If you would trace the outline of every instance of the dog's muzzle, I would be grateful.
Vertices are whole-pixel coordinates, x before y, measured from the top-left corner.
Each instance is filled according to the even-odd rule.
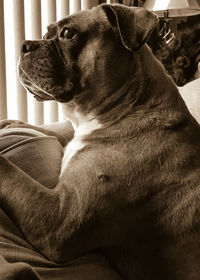
[[[66,68],[61,58],[56,45],[53,40],[35,40],[33,41],[23,41],[21,48],[21,57],[18,66],[18,71],[20,80],[24,87],[30,92],[31,92],[38,101],[55,100],[61,102],[67,102],[72,99],[72,90],[73,86],[68,80],[68,74]]]

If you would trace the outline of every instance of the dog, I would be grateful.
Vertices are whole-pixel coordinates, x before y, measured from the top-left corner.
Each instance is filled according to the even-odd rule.
[[[0,161],[0,200],[4,207],[12,216],[30,243],[49,259],[62,264],[96,249],[100,249],[123,279],[168,280],[199,280],[200,269],[200,127],[188,111],[172,79],[166,74],[163,66],[156,60],[146,42],[158,21],[157,16],[144,8],[128,7],[121,5],[102,4],[90,10],[79,12],[50,25],[43,40],[23,41],[19,66],[20,79],[25,88],[39,101],[54,100],[62,103],[63,111],[72,124],[74,134],[66,145],[58,184],[52,189],[47,189],[37,182],[31,183],[24,173],[14,170],[12,164],[1,155]],[[5,175],[12,174],[12,179],[6,181]]]

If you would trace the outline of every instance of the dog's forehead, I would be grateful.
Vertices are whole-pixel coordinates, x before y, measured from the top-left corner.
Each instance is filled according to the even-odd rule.
[[[62,29],[62,27],[67,26],[72,26],[79,29],[86,30],[95,25],[105,22],[106,18],[105,14],[102,8],[100,7],[96,7],[90,10],[80,11],[76,13],[66,17],[61,20],[50,25],[49,28],[55,28]]]

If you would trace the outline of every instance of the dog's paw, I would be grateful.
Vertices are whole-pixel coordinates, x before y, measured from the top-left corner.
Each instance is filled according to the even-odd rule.
[[[9,120],[5,119],[7,120],[1,120],[0,123],[0,129],[15,128],[21,127],[25,127],[27,124],[25,122],[17,120]]]

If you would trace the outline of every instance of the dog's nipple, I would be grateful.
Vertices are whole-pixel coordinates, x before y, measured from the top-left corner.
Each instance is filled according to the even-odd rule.
[[[108,182],[110,180],[110,176],[109,176],[105,174],[100,174],[99,176],[98,174],[98,179],[102,182]]]

